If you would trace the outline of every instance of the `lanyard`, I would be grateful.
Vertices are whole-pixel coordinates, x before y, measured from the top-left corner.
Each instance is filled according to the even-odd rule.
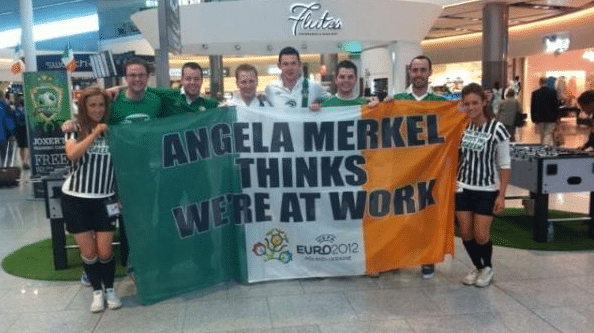
[[[307,108],[308,106],[308,81],[305,77],[302,86],[302,107]]]

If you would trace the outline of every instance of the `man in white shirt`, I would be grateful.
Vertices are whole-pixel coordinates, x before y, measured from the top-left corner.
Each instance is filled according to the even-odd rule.
[[[320,84],[310,81],[302,76],[300,56],[297,50],[291,47],[285,47],[280,51],[277,65],[281,71],[280,79],[272,82],[267,85],[265,92],[268,99],[274,107],[309,107],[316,101],[319,109],[319,103],[331,96]]]
[[[256,96],[256,91],[258,84],[257,70],[254,66],[247,64],[241,64],[236,70],[236,84],[238,88],[238,91],[234,92],[232,100],[229,101],[229,105],[243,106],[248,107],[268,107],[272,106],[271,104],[264,95]]]

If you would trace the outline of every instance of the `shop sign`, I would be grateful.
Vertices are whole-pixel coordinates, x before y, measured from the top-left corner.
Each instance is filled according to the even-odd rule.
[[[56,54],[52,55],[37,55],[37,70],[42,71],[65,70],[64,65],[61,59],[62,54]],[[77,65],[75,72],[93,72],[90,59],[90,54],[73,54]]]
[[[544,51],[546,53],[559,53],[564,52],[568,50],[570,45],[570,37],[569,32],[556,33],[556,34],[543,37]]]
[[[297,3],[291,5],[290,12],[294,15],[289,17],[289,20],[294,21],[292,29],[293,36],[313,36],[336,35],[339,33],[336,31],[341,29],[342,23],[340,18],[332,17],[327,10],[322,12],[322,6],[318,3],[314,2],[309,4]]]

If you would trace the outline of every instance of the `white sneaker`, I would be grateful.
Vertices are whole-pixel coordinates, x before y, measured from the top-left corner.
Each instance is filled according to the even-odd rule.
[[[479,274],[479,270],[475,269],[462,279],[462,283],[469,286],[472,285],[474,285]]]
[[[97,291],[93,291],[93,300],[91,304],[90,311],[94,313],[103,311],[105,307],[104,302],[104,298],[103,291],[101,290],[95,290]]]
[[[91,284],[86,273],[83,272],[81,276],[81,284],[86,287],[90,287],[91,285]]]
[[[123,305],[115,292],[113,288],[108,288],[110,289],[106,289],[106,299],[108,308],[113,309],[117,309],[119,308]]]
[[[484,287],[488,286],[491,282],[494,274],[494,272],[492,268],[487,266],[481,270],[474,284],[475,286],[480,287]]]

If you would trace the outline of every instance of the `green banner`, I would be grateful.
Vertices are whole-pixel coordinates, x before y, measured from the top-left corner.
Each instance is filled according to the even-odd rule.
[[[242,232],[233,223],[233,193],[240,192],[239,174],[234,164],[234,154],[231,145],[232,125],[236,118],[235,108],[215,110],[198,114],[176,116],[143,123],[124,124],[110,127],[109,139],[123,211],[123,219],[130,245],[130,259],[133,266],[140,300],[144,304],[150,304],[179,294],[225,281],[234,277],[245,281],[245,263],[239,263],[237,251],[245,247],[242,235],[237,237],[236,233]]]
[[[67,77],[65,71],[44,71],[42,72],[30,72],[24,73],[24,92],[28,131],[29,146],[32,165],[32,178],[38,178],[48,174],[58,168],[68,167],[69,163],[64,151],[64,135],[59,127],[66,120],[70,119],[70,102]],[[34,196],[42,199],[44,188],[36,183],[34,187]]]

